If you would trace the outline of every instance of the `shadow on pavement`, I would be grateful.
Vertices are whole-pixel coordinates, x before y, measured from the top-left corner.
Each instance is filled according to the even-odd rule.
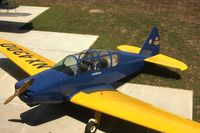
[[[94,116],[94,112],[88,109],[69,103],[64,103],[60,104],[55,104],[39,105],[25,112],[21,113],[20,118],[21,116],[21,120],[11,120],[9,121],[25,123],[31,126],[37,126],[60,118],[66,115],[71,117],[84,123],[87,123],[88,120]],[[139,133],[159,133],[155,131],[144,127],[127,122],[107,115],[102,115],[101,122],[99,129],[105,132],[114,133],[123,133],[121,132],[132,133],[134,132]]]
[[[0,17],[15,17],[28,16],[33,15],[29,13],[19,13],[15,12],[17,13],[5,12],[1,12],[0,15]]]
[[[18,81],[19,81],[29,76],[29,75],[20,68],[10,60],[7,58],[0,58],[0,68],[1,68],[11,76],[17,80]]]
[[[33,29],[33,26],[31,22],[27,23],[14,22],[4,21],[0,21],[0,32],[4,32],[19,33],[25,33]]]

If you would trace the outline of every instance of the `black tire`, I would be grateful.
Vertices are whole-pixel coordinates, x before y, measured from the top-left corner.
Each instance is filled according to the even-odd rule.
[[[97,123],[96,123],[92,121],[88,123],[87,124],[85,128],[85,133],[95,133],[96,132],[98,127]]]

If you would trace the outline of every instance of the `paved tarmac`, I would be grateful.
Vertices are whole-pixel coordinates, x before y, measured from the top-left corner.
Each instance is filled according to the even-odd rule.
[[[0,14],[0,21],[16,22],[21,23],[26,23],[28,22],[42,13],[48,9],[50,8],[48,7],[44,7],[28,6],[18,6],[16,10],[14,9],[8,9],[10,10],[5,9],[1,9]]]
[[[45,133],[58,133],[62,132],[73,133],[77,133],[84,132],[85,123],[94,115],[92,111],[76,105],[68,103],[67,104],[49,105],[41,105],[30,108],[23,103],[16,97],[12,102],[5,106],[3,104],[4,100],[9,96],[14,93],[14,85],[17,81],[29,76],[4,56],[0,53],[0,118],[0,131],[6,133],[29,133],[34,132]],[[10,30],[6,30],[7,28],[0,27],[0,38],[2,38],[19,43],[24,46],[56,62],[67,55],[75,53],[90,47],[99,36],[93,35],[88,35],[74,34],[50,32],[38,31],[30,30],[32,31],[23,31],[13,28],[20,25],[17,21]],[[141,85],[127,83],[121,86],[118,90],[124,93],[150,103],[158,107],[188,118],[192,119],[192,91],[170,88]],[[155,132],[149,129],[105,115],[103,115],[99,132],[124,132],[128,133],[133,131],[138,133]],[[32,11],[33,7],[23,7],[27,9],[25,13],[30,13],[29,10]],[[4,19],[2,20],[11,21],[8,19]],[[20,11],[18,8],[16,12]],[[4,23],[4,26],[8,23]]]

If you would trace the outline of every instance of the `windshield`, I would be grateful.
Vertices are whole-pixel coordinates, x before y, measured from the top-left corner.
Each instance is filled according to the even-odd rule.
[[[81,74],[82,73],[92,72],[102,70],[100,69],[104,69],[116,66],[118,63],[118,55],[116,54],[111,53],[107,50],[86,50],[78,54],[70,55],[66,57],[60,61],[53,67],[52,68],[56,70],[60,71],[69,75],[77,75],[77,73]]]
[[[65,73],[71,75],[76,75],[78,70],[77,63],[77,59],[76,57],[78,56],[74,55],[69,55],[71,56],[68,56],[63,59],[56,64],[53,68],[53,69],[64,72]]]

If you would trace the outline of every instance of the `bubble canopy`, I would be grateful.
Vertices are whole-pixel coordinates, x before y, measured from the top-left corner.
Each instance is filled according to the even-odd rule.
[[[86,50],[79,53],[72,55],[67,56],[52,67],[54,69],[62,72],[69,75],[76,75],[82,73],[90,72],[94,71],[98,71],[98,70],[112,67],[116,66],[118,63],[118,56],[116,52],[114,52],[107,50]]]

